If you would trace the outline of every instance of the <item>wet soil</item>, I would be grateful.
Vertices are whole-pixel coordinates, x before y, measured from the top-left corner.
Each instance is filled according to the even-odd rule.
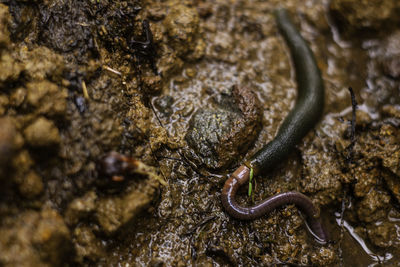
[[[216,1],[68,1],[22,1],[4,0],[0,5],[0,183],[0,266],[87,266],[91,265],[160,266],[267,266],[275,265],[324,266],[365,266],[371,264],[396,265],[400,258],[400,104],[400,57],[397,1],[361,1],[343,0],[321,1]],[[220,202],[220,193],[228,174],[274,137],[282,121],[294,104],[296,97],[296,84],[289,52],[274,23],[273,10],[282,5],[288,8],[297,26],[315,54],[326,88],[325,107],[321,121],[302,141],[284,162],[268,173],[256,177],[252,197],[247,197],[247,187],[239,192],[239,201],[246,203],[256,202],[277,193],[294,190],[307,194],[319,208],[333,242],[321,246],[309,233],[302,217],[294,205],[282,207],[259,219],[248,222],[237,221],[225,213]],[[348,87],[353,87],[358,104],[353,144],[351,128],[352,108]]]

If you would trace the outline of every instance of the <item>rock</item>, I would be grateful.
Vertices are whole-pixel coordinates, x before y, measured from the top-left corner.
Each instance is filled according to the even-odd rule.
[[[67,90],[59,88],[56,84],[46,81],[41,81],[39,82],[31,82],[26,85],[27,89],[27,103],[36,109],[37,113],[45,115],[49,117],[63,116],[66,111],[67,105]]]
[[[0,240],[0,265],[5,266],[58,266],[66,264],[70,259],[73,249],[69,231],[60,215],[54,209],[44,209],[40,212],[32,211],[27,211],[15,217],[5,219],[0,230],[1,239]]]
[[[57,128],[53,122],[43,117],[40,117],[37,119],[24,130],[24,134],[26,142],[31,146],[36,147],[45,147],[57,145],[59,144],[61,140],[59,132]]]
[[[400,2],[396,0],[332,0],[329,7],[332,17],[336,21],[339,28],[346,36],[351,38],[351,35],[357,32],[360,33],[360,32],[369,34],[381,31],[385,32],[392,26],[396,25],[399,20],[398,12],[400,7]]]
[[[235,160],[239,160],[242,152],[247,150],[254,141],[258,134],[261,127],[261,114],[258,101],[253,92],[246,88],[234,87],[232,92],[227,95],[221,95],[215,102],[214,108],[203,108],[198,110],[191,119],[189,125],[189,129],[185,137],[186,141],[193,150],[192,155],[209,168],[216,169],[226,167]]]
[[[234,125],[236,118],[235,114],[225,110],[215,110],[207,108],[204,108],[197,111],[194,115],[191,120],[189,131],[187,132],[186,139],[188,143],[195,151],[198,156],[202,158],[203,163],[210,168],[221,168],[229,163],[230,158],[226,158],[226,153],[229,151],[222,151],[222,154],[217,152],[224,144],[224,142],[220,142],[220,138],[226,140],[226,136],[230,135],[231,126]]]

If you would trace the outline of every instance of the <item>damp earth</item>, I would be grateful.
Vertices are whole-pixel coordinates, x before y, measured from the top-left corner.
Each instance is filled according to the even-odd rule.
[[[0,266],[260,266],[363,266],[377,264],[394,265],[400,261],[400,53],[399,2],[395,0],[269,1],[139,1],[2,0],[0,6],[0,183]],[[233,219],[223,210],[220,200],[221,190],[228,175],[275,136],[280,124],[294,105],[297,93],[293,67],[288,49],[275,24],[273,10],[283,6],[288,9],[296,25],[314,53],[325,84],[325,107],[320,121],[287,158],[271,171],[256,177],[251,198],[247,194],[247,187],[238,192],[240,203],[256,202],[272,195],[288,191],[298,191],[310,197],[320,210],[332,242],[322,246],[307,231],[302,215],[294,205],[283,206],[257,220],[244,222]],[[348,87],[353,87],[357,104],[355,125],[351,123],[353,109]]]

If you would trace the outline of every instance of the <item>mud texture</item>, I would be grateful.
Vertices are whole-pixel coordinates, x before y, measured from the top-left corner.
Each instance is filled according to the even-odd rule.
[[[400,259],[400,130],[400,65],[398,1],[366,1],[344,0],[320,1],[215,1],[78,1],[27,1],[5,0],[0,5],[0,183],[0,266],[265,266],[283,265],[308,266],[366,266],[371,264],[396,265]],[[308,232],[301,214],[294,205],[282,207],[259,219],[248,222],[237,221],[226,214],[220,202],[220,193],[227,175],[274,137],[280,124],[293,106],[296,96],[296,85],[289,52],[274,22],[273,9],[284,6],[288,9],[295,23],[315,54],[326,88],[325,107],[322,119],[289,156],[272,171],[255,179],[252,198],[247,196],[247,187],[238,193],[240,203],[256,202],[277,193],[294,190],[307,194],[321,210],[322,217],[333,242],[326,245],[318,244]],[[109,174],[102,169],[102,161],[112,150],[136,166],[129,171]],[[352,86],[358,103],[354,143],[351,129],[352,107],[348,90]],[[120,161],[111,161],[112,169],[121,170]]]
[[[338,22],[338,27],[342,32],[344,34],[349,36],[353,34],[366,35],[372,37],[378,34],[383,28],[387,32],[396,28],[395,24],[399,22],[399,18],[395,15],[400,9],[400,2],[393,0],[386,1],[378,0],[374,0],[370,1],[366,0],[359,1],[345,0],[332,0],[329,7],[332,13],[333,19]]]

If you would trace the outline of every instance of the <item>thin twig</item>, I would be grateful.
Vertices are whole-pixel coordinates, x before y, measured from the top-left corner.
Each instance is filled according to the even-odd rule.
[[[355,131],[356,123],[356,113],[357,107],[358,105],[352,88],[350,87],[349,86],[349,91],[351,96],[352,110],[351,130],[351,134],[350,137],[351,142],[348,148],[349,156],[348,160],[349,158],[350,163],[353,163],[353,157],[354,153],[353,149],[356,141]]]
[[[350,139],[351,143],[347,148],[348,154],[347,158],[347,162],[350,166],[350,172],[352,176],[354,181],[354,172],[351,171],[354,160],[354,152],[353,150],[355,145],[356,139],[355,129],[356,127],[356,118],[357,102],[354,93],[353,89],[349,86],[350,97],[351,95],[352,113],[351,126]],[[341,244],[344,237],[344,214],[346,209],[346,205],[348,201],[348,193],[349,189],[347,185],[343,193],[341,206],[340,223],[340,237],[338,247],[339,256],[340,260],[340,266],[344,266],[342,254],[342,249]]]
[[[105,70],[109,70],[108,71],[118,75],[121,76],[122,76],[122,73],[110,67],[104,65],[102,66]]]
[[[84,97],[84,98],[88,100],[89,98],[89,96],[85,81],[82,81],[81,84]]]

